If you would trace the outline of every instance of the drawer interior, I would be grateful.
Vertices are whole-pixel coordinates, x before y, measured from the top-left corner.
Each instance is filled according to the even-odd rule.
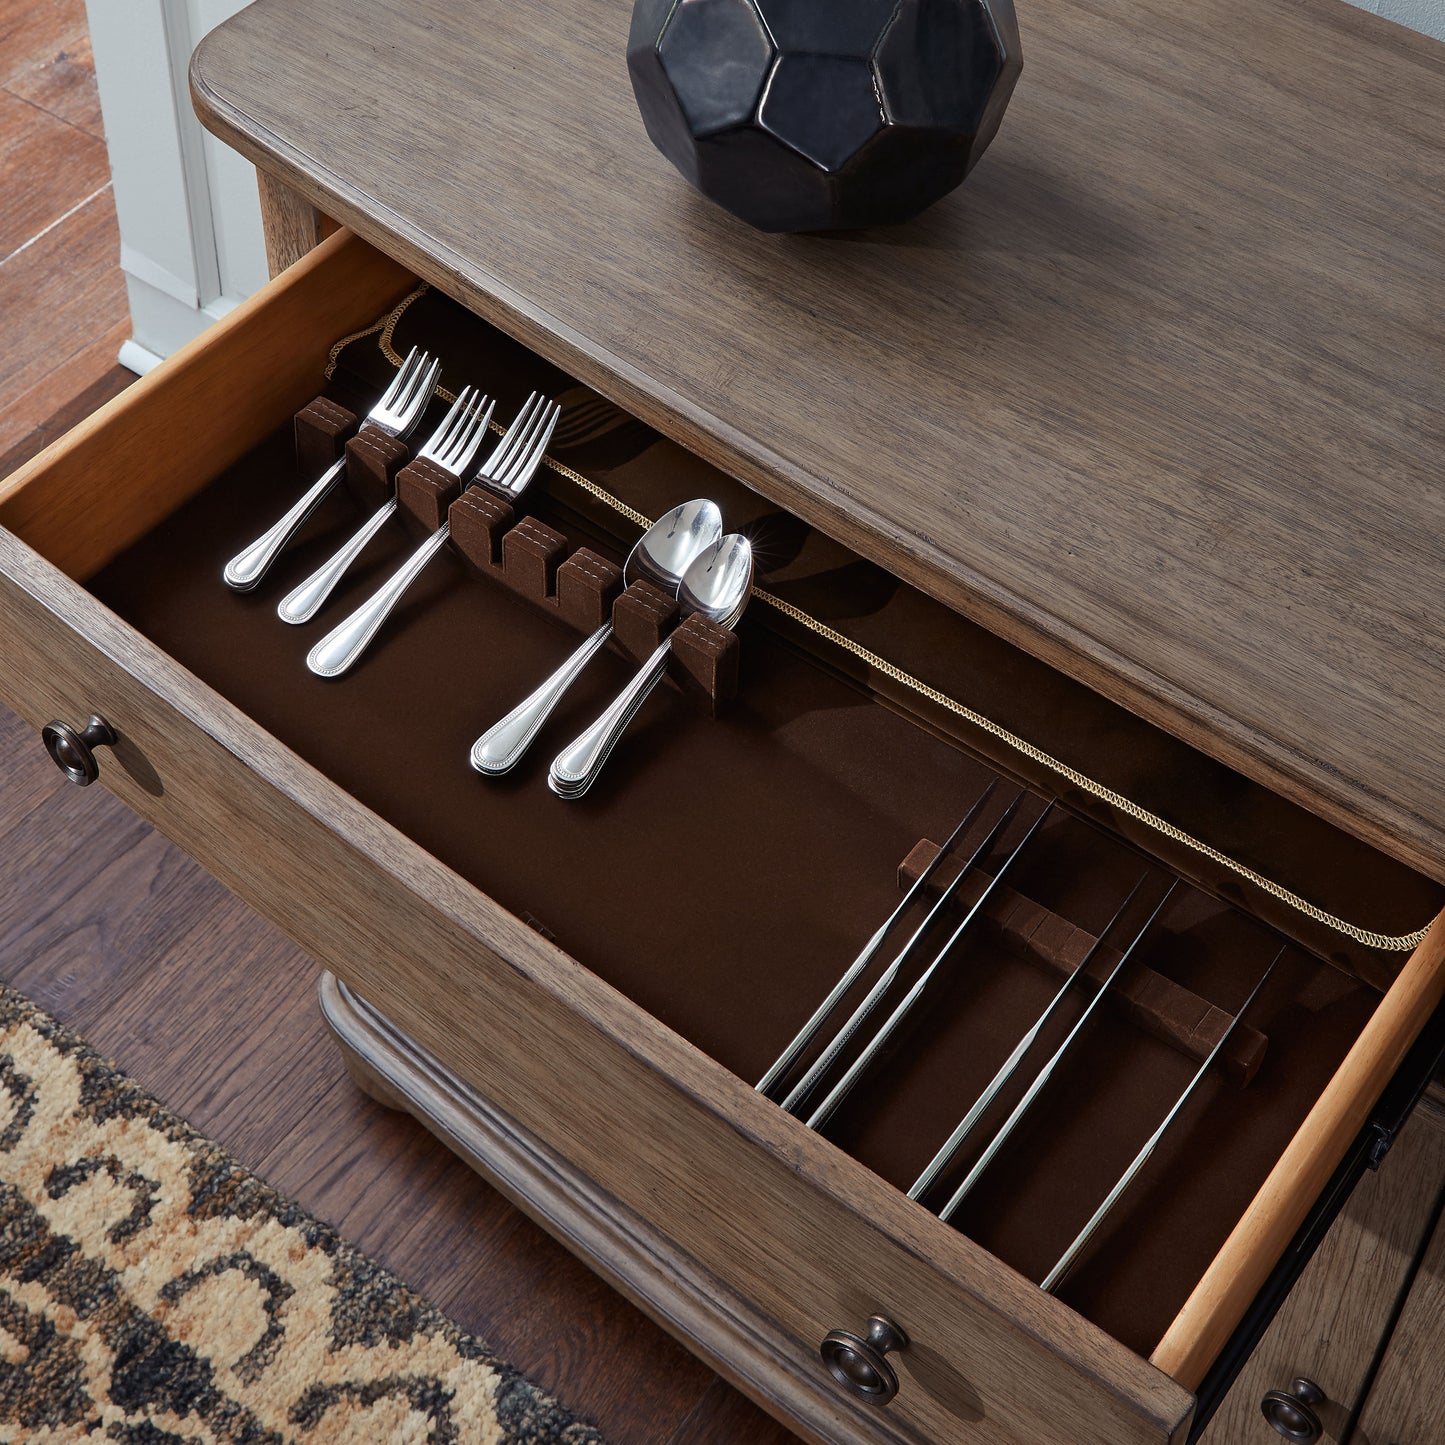
[[[1252,1081],[1215,1070],[1059,1293],[1066,1302],[1141,1355],[1157,1344],[1350,1048],[1406,955],[1365,946],[1076,788],[761,600],[743,618],[739,698],[718,720],[662,690],[639,716],[588,799],[565,804],[545,789],[546,760],[594,717],[632,672],[621,656],[600,655],[513,776],[486,782],[467,767],[470,741],[549,672],[577,640],[555,616],[441,555],[352,673],[325,683],[305,670],[305,651],[396,567],[417,536],[393,524],[310,626],[283,626],[275,602],[333,551],[361,518],[345,490],[326,503],[255,594],[237,595],[220,584],[221,566],[299,494],[289,415],[321,390],[361,411],[413,340],[444,357],[444,383],[488,389],[507,418],[534,387],[560,397],[577,423],[562,430],[551,454],[649,517],[690,496],[711,495],[757,543],[761,587],[1078,768],[1371,931],[1404,934],[1434,916],[1443,901],[1437,886],[1114,707],[802,526],[433,292],[409,304],[390,330],[351,341],[322,378],[329,344],[384,313],[407,283],[388,265],[360,266],[337,309],[296,318],[231,364],[243,404],[189,438],[159,430],[130,440],[145,486],[126,500],[127,468],[39,468],[0,501],[0,519],[259,724],[508,910],[743,1079],[756,1081],[899,899],[899,865],[922,839],[941,842],[988,785],[1061,801],[1009,874],[1012,891],[1053,919],[1095,937],[1141,878],[1148,897],[1185,878],[1135,960],[1205,1007],[1236,1011],[1273,958],[1281,958],[1247,1018],[1268,1049]],[[1119,1007],[1099,1012],[954,1224],[1031,1280],[1042,1278],[1196,1070],[1200,1059]],[[826,1127],[831,1140],[901,1190],[909,1186],[1061,982],[1038,946],[1021,947],[987,916],[966,933],[896,1044]],[[544,469],[518,509],[620,563],[638,530],[556,469]],[[1089,1000],[1083,989],[1029,1057],[1036,1067]],[[113,518],[79,543],[66,512]],[[1024,832],[1021,815],[982,865],[985,875]],[[987,1117],[997,1124],[1018,1088]]]

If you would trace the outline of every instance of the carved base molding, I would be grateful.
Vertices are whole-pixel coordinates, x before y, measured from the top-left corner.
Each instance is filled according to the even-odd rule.
[[[319,986],[321,1009],[357,1085],[384,1105],[407,1112],[515,1204],[660,1325],[781,1422],[816,1445],[917,1445],[916,1437],[879,1409],[860,1420],[860,1408],[837,1395],[814,1343],[792,1339],[633,1212],[626,1209],[435,1060],[330,972],[325,972]]]

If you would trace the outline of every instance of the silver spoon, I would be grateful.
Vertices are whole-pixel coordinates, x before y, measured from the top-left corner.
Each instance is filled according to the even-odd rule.
[[[687,567],[701,551],[717,542],[723,531],[720,509],[709,499],[697,499],[677,506],[653,523],[633,547],[624,567],[625,585],[643,579],[676,597]],[[589,661],[613,634],[610,620],[597,630],[534,692],[474,742],[470,755],[471,766],[486,776],[502,776],[515,767],[562,696]]]
[[[595,723],[553,761],[549,774],[549,788],[561,798],[580,798],[592,785],[627,725],[664,674],[672,636],[661,643],[627,687]],[[735,533],[726,535],[692,561],[683,577],[678,594],[684,617],[698,612],[729,629],[735,627],[751,595],[753,579],[753,556],[747,537]]]

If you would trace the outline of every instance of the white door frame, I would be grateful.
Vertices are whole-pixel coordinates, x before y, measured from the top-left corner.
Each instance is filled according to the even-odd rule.
[[[191,51],[204,33],[241,7],[241,0],[86,0],[121,239],[120,264],[125,273],[133,335],[121,348],[120,363],[143,373],[261,286],[268,278],[254,167],[202,129],[192,110],[186,76]]]

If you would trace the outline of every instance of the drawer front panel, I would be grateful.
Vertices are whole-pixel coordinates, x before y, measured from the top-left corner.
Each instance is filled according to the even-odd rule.
[[[1288,1391],[1294,1377],[1307,1377],[1322,1390],[1326,1402],[1317,1410],[1328,1445],[1346,1440],[1370,1374],[1426,1237],[1445,1184],[1445,1114],[1437,1105],[1421,1102],[1377,1172],[1365,1175],[1202,1436],[1202,1445],[1229,1445],[1252,1441],[1268,1445],[1277,1438],[1261,1415],[1261,1401],[1267,1391]]]

